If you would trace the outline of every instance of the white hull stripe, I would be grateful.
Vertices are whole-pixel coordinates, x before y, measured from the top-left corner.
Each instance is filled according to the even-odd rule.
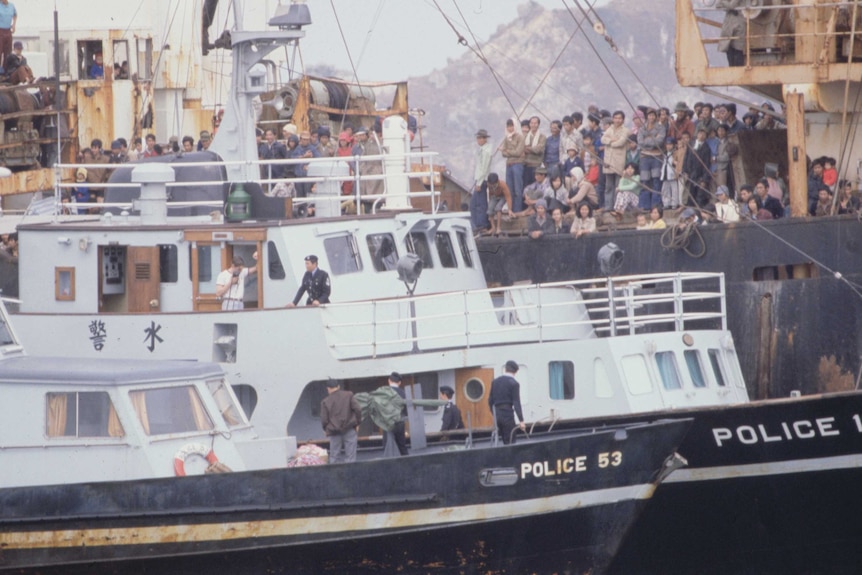
[[[758,464],[727,466],[704,468],[685,468],[676,470],[665,479],[664,483],[678,483],[779,475],[784,475],[797,473],[818,472],[841,469],[852,469],[862,467],[862,453],[849,455],[812,459],[771,462]]]
[[[244,521],[223,523],[94,529],[18,532],[0,534],[0,549],[31,549],[118,546],[123,545],[148,545],[162,543],[188,543],[252,538],[323,534],[351,533],[355,536],[390,529],[407,529],[437,525],[492,521],[596,506],[634,499],[650,499],[655,489],[654,484],[643,484],[510,502],[482,504],[343,516],[297,518],[293,519]]]

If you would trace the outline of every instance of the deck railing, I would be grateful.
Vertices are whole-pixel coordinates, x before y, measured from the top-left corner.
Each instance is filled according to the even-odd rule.
[[[270,176],[256,179],[266,193],[279,184],[319,184],[323,182],[350,182],[354,183],[352,195],[340,195],[341,200],[353,200],[358,207],[361,202],[371,203],[376,207],[387,198],[406,198],[408,204],[412,198],[430,197],[433,214],[437,212],[440,193],[438,179],[441,175],[435,169],[434,159],[437,152],[412,152],[380,155],[270,160],[237,161],[171,162],[172,156],[165,156],[165,163],[176,168],[254,166],[260,173]],[[59,164],[55,166],[56,173],[55,202],[57,213],[72,207],[62,203],[62,190],[73,190],[79,184],[62,180],[62,172],[71,170],[74,174],[78,168],[107,170],[132,170],[142,163],[131,162],[119,164]],[[323,164],[342,162],[351,169],[351,175],[318,175],[305,177],[271,178],[273,167]],[[408,182],[406,195],[389,189],[390,178],[399,177],[423,182],[424,191],[410,191]],[[74,208],[103,208],[134,209],[133,202],[87,202],[75,204]],[[214,186],[225,185],[225,180],[172,181],[166,184],[168,188]],[[168,209],[195,206],[223,207],[222,201],[188,201],[184,202],[168,202]],[[139,183],[125,182],[87,183],[89,188],[141,188]],[[373,194],[367,193],[364,188],[376,181],[383,181],[383,193]],[[314,203],[321,200],[311,194],[306,197],[292,197],[293,204]],[[380,174],[363,174],[369,164],[383,165]],[[403,172],[387,173],[387,166],[394,163],[403,164]]]
[[[360,357],[429,349],[469,347],[507,343],[607,337],[645,332],[680,331],[688,329],[727,329],[725,287],[723,273],[673,273],[615,277],[444,293],[340,304],[330,304],[322,308],[325,327],[330,346],[338,356]]]

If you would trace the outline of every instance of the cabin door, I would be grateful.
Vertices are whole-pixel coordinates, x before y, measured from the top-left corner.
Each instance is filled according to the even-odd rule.
[[[160,310],[160,274],[159,247],[135,247],[129,246],[127,250],[128,278],[128,312],[156,312]]]
[[[191,252],[194,311],[210,311],[221,310],[222,302],[216,295],[216,284],[219,273],[230,267],[234,256],[242,257],[246,266],[257,267],[258,271],[262,268],[254,259],[253,255],[261,251],[263,243],[245,241],[241,243],[201,241],[196,241]],[[245,281],[243,300],[245,309],[263,307],[263,287],[258,274],[250,274]]]
[[[489,368],[469,368],[456,370],[455,374],[456,392],[455,403],[460,408],[465,426],[468,426],[468,418],[473,429],[493,426],[493,418],[488,405],[488,397],[494,375],[494,370]]]
[[[212,311],[221,310],[222,303],[216,295],[216,283],[219,273],[230,266],[230,262],[232,258],[232,251],[229,245],[221,242],[196,242],[191,253],[194,311]]]

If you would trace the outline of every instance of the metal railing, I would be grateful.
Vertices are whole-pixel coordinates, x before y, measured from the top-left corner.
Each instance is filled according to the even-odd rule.
[[[325,182],[352,182],[354,189],[352,195],[339,195],[340,200],[353,200],[358,207],[362,201],[376,206],[387,198],[406,197],[409,204],[411,199],[429,196],[433,213],[437,212],[440,193],[435,181],[439,174],[434,168],[434,158],[437,152],[412,152],[407,153],[336,157],[282,159],[276,160],[186,162],[164,162],[169,166],[179,168],[244,166],[256,168],[262,174],[265,170],[270,177],[254,179],[265,192],[280,183],[307,184],[319,184]],[[75,202],[73,206],[62,203],[62,190],[72,190],[78,186],[77,182],[62,181],[63,170],[70,170],[74,173],[78,168],[99,169],[112,172],[118,170],[131,170],[142,164],[133,162],[118,164],[91,163],[87,164],[55,164],[55,193],[54,197],[57,214],[66,209],[91,208],[109,208],[134,209],[134,202]],[[333,175],[283,178],[271,178],[272,167],[305,165],[345,161],[349,166],[353,174],[342,176]],[[388,190],[388,180],[393,177],[428,180],[428,189],[420,192],[409,191],[405,194],[397,194]],[[168,181],[167,188],[217,186],[230,183],[224,180]],[[168,202],[168,208],[203,206],[219,207],[224,205],[222,201],[189,201],[185,202]],[[88,187],[97,189],[114,188],[141,188],[139,183],[123,182],[87,183]],[[386,174],[386,161],[404,162],[404,173]],[[380,194],[362,193],[365,185],[382,180],[384,192]],[[383,164],[382,174],[362,174],[362,166],[367,163]],[[305,197],[292,197],[294,204],[313,203],[318,199],[312,194]],[[411,160],[417,160],[424,169],[415,171]]]
[[[360,355],[375,356],[404,350],[487,345],[503,342],[537,341],[615,336],[642,332],[681,331],[687,329],[727,329],[725,286],[723,273],[672,273],[639,275],[443,293],[322,306],[324,325],[331,348],[345,352],[351,348],[361,349]]]

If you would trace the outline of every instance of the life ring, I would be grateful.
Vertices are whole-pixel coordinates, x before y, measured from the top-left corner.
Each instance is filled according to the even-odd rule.
[[[179,477],[186,476],[184,465],[187,457],[194,454],[201,456],[211,465],[219,462],[219,461],[213,450],[202,444],[191,443],[180,449],[174,456],[174,467],[175,475]]]

